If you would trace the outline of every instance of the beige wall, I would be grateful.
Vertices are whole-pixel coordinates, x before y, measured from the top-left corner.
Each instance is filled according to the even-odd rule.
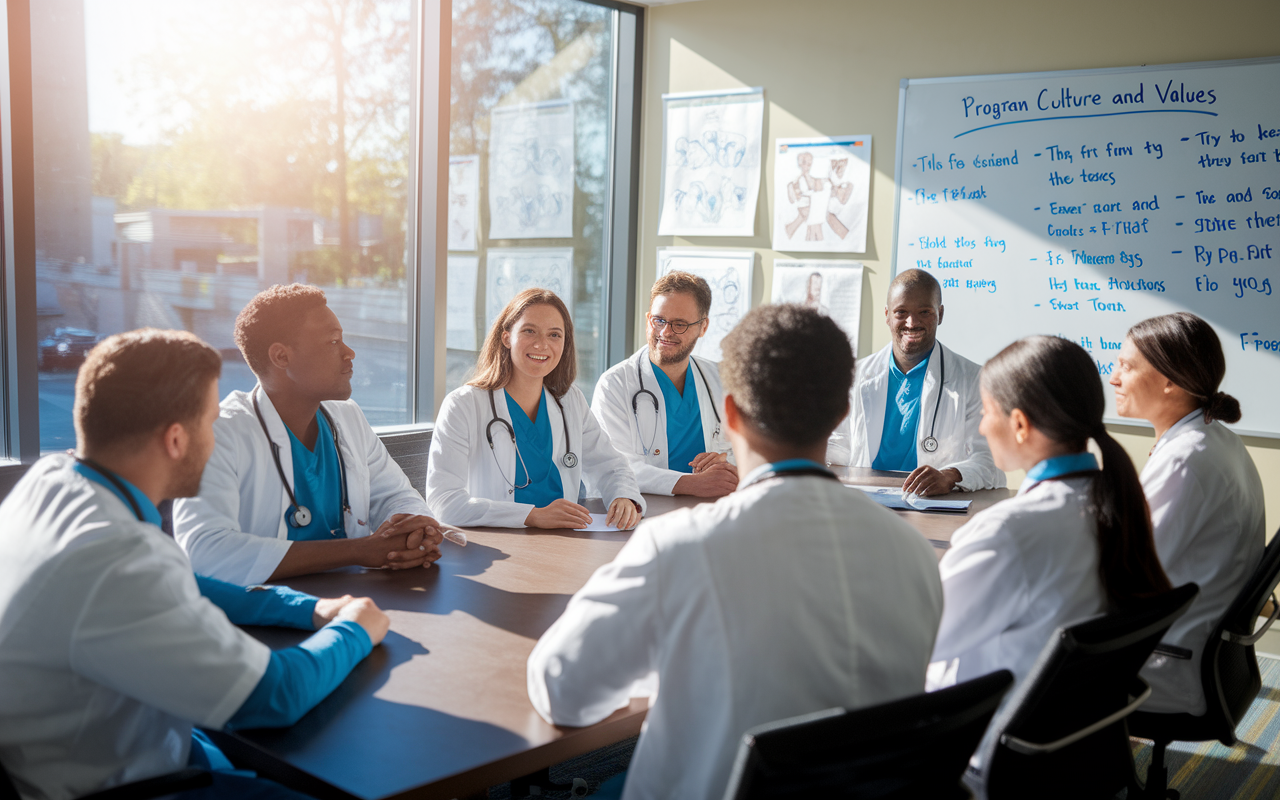
[[[755,304],[767,299],[776,252],[770,249],[774,138],[869,133],[873,138],[873,182],[866,254],[856,255],[865,265],[860,357],[888,344],[882,305],[892,270],[893,189],[899,82],[903,78],[1113,67],[1280,55],[1280,1],[1199,3],[1182,0],[1081,0],[1067,4],[986,0],[889,0],[883,3],[846,0],[704,0],[652,9],[648,12],[643,93],[638,320],[642,322],[659,246],[753,247],[759,254],[753,292]],[[764,128],[766,162],[753,238],[657,237],[662,141],[662,93],[763,85],[767,107]],[[1280,440],[1246,439],[1266,486],[1269,530],[1280,523]],[[1112,428],[1141,469],[1153,440],[1149,428]]]

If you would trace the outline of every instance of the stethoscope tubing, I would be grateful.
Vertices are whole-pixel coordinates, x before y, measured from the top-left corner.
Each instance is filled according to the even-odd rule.
[[[497,457],[491,430],[494,424],[499,424],[507,429],[520,466],[524,469],[526,480],[522,485],[516,485],[513,480],[507,478],[499,463],[498,468],[504,482],[514,490],[527,488],[531,483],[530,475],[520,450],[512,424],[498,414],[494,393],[491,388],[488,392],[491,408],[492,419],[486,425],[485,436],[496,463]],[[560,411],[566,451],[560,462],[568,469],[574,469],[578,464],[578,457],[572,450],[566,416],[561,399],[548,391]]]
[[[945,357],[944,352],[939,344],[940,381],[938,387],[938,393],[935,402],[935,410],[933,414],[929,436],[924,439],[922,443],[923,449],[930,453],[935,452],[938,448],[938,442],[935,436],[936,426],[936,422],[945,383]]]
[[[656,395],[651,391],[645,388],[642,368],[643,364],[642,360],[637,360],[636,366],[639,388],[632,396],[631,402],[638,435],[641,431],[638,415],[639,397],[643,394],[649,397],[654,407],[655,419],[653,431],[646,446],[642,441],[643,455],[648,456],[652,450],[652,446],[656,438],[660,405]],[[721,422],[715,400],[711,395],[709,384],[702,369],[695,358],[691,356],[690,360],[701,378],[707,393],[716,422],[716,427],[712,438],[719,437]],[[646,355],[647,351],[640,354],[639,359],[643,359]]]
[[[311,512],[298,504],[295,494],[284,472],[280,455],[280,447],[272,438],[266,424],[257,399],[257,386],[251,394],[252,404],[258,420],[270,447],[279,478],[295,513],[286,517],[287,524],[296,528],[305,527],[310,522]],[[332,417],[324,407],[320,406],[319,411],[328,423],[333,436],[334,446],[338,461],[339,469],[341,510],[344,514],[350,511],[350,507],[344,458],[340,449],[338,429]]]

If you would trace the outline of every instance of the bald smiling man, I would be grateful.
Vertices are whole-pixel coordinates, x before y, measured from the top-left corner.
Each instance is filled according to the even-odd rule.
[[[1006,486],[1005,474],[995,466],[986,440],[977,432],[982,415],[978,381],[981,367],[937,342],[937,330],[944,318],[941,286],[931,274],[912,268],[899,274],[891,284],[884,313],[892,342],[883,349],[858,363],[850,400],[851,412],[832,435],[828,448],[828,463],[909,472],[902,490],[921,495],[942,495],[954,490],[973,491]]]

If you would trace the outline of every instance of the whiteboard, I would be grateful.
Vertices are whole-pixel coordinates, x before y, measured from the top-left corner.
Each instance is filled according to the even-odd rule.
[[[1153,67],[903,80],[900,92],[895,201],[894,272],[919,266],[943,283],[945,314],[939,337],[965,356],[982,363],[1018,337],[1053,333],[1079,342],[1095,357],[1101,380],[1108,381],[1127,328],[1145,318],[1188,309],[1213,324],[1226,351],[1227,373],[1222,389],[1240,399],[1243,413],[1237,432],[1280,438],[1280,150],[1280,58]],[[1116,417],[1111,388],[1105,386],[1108,422],[1142,424]]]

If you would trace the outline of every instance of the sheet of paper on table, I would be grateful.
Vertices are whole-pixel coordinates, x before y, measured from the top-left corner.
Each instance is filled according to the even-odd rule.
[[[914,496],[909,499],[904,496],[901,489],[864,485],[845,484],[847,487],[863,491],[870,499],[889,508],[903,510],[953,512],[967,513],[972,501],[966,500],[943,500]]]
[[[619,531],[617,527],[606,524],[607,514],[603,514],[591,513],[591,523],[585,527],[579,528],[575,528],[575,530],[586,531]]]

